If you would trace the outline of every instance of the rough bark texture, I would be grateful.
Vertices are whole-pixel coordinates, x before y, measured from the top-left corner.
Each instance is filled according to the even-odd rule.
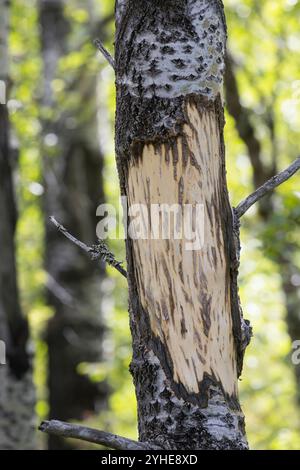
[[[28,326],[20,307],[17,282],[15,251],[15,244],[14,240],[17,216],[13,184],[13,153],[10,147],[10,135],[8,111],[6,104],[0,104],[0,253],[1,257],[0,270],[0,340],[6,343],[6,365],[0,365],[0,449],[33,449],[35,445],[35,415],[34,411],[35,395],[32,380],[30,357],[28,351]],[[9,8],[8,2],[0,0],[0,7],[1,14],[0,23],[0,78],[8,87],[8,54]]]
[[[253,186],[256,189],[278,173],[277,166],[276,152],[273,152],[273,160],[271,164],[266,165],[263,159],[262,146],[257,136],[258,133],[253,120],[251,118],[251,110],[242,105],[240,95],[238,84],[234,68],[234,62],[232,57],[228,53],[226,62],[225,85],[227,107],[229,112],[235,120],[236,127],[240,137],[246,146],[253,171]],[[294,254],[298,247],[289,242],[286,237],[282,236],[280,248],[273,254],[272,259],[277,265],[285,300],[286,316],[288,331],[292,341],[300,340],[299,292],[299,286],[293,280],[300,278],[300,271],[294,261]],[[272,219],[274,211],[274,203],[275,193],[271,193],[266,197],[259,201],[258,209],[261,220],[265,223],[269,223]],[[298,402],[300,405],[300,365],[295,365],[294,367],[297,386],[297,396]],[[276,135],[274,130],[276,127],[273,120],[269,118],[270,128],[270,135],[273,140],[272,147],[276,149]]]
[[[116,74],[117,96],[116,137],[117,160],[122,194],[128,196],[128,204],[145,204],[150,213],[151,204],[204,204],[204,246],[201,250],[186,251],[185,240],[128,240],[127,245],[130,315],[133,343],[133,357],[131,368],[137,393],[140,440],[156,443],[167,449],[247,449],[243,416],[238,400],[237,381],[241,371],[244,351],[249,339],[249,326],[242,318],[237,289],[237,277],[239,250],[238,228],[229,202],[226,183],[223,135],[223,110],[220,96],[223,80],[226,28],[222,2],[205,0],[165,1],[128,0],[116,2],[117,31],[116,36]]]
[[[45,107],[52,110],[54,118],[44,123],[43,136],[45,196],[46,232],[46,267],[48,274],[48,301],[54,308],[55,314],[49,323],[46,338],[48,346],[48,358],[50,419],[57,418],[65,420],[76,419],[81,420],[106,407],[108,389],[105,383],[93,383],[78,371],[79,364],[99,362],[102,357],[102,342],[105,330],[101,314],[102,284],[105,274],[104,266],[91,262],[87,256],[62,236],[48,220],[49,215],[53,215],[73,233],[89,244],[95,243],[96,209],[103,200],[102,163],[97,126],[97,107],[96,78],[95,74],[81,68],[72,80],[74,84],[67,93],[78,93],[81,99],[77,106],[61,108],[61,103],[56,102],[52,89],[52,81],[59,76],[58,68],[60,59],[70,51],[67,41],[70,26],[64,14],[64,1],[40,0],[40,17],[45,81],[43,102]],[[49,440],[50,449],[60,449],[71,446],[58,436],[51,436]],[[47,146],[50,137],[55,138],[56,144],[51,147]],[[85,106],[82,113],[82,102]]]

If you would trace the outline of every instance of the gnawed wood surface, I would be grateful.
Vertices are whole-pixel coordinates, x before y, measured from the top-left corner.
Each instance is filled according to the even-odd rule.
[[[189,393],[199,393],[205,373],[214,378],[221,384],[228,395],[237,396],[237,372],[231,313],[228,252],[225,244],[222,223],[222,213],[225,194],[223,190],[225,184],[222,169],[222,150],[220,146],[220,133],[218,117],[213,109],[201,111],[191,99],[186,106],[187,123],[183,127],[183,134],[162,145],[152,144],[145,144],[139,160],[132,160],[128,173],[128,205],[143,204],[151,211],[151,204],[180,204],[184,210],[184,205],[204,204],[204,245],[199,249],[186,250],[190,241],[185,237],[181,240],[151,240],[137,240],[133,243],[135,274],[142,306],[149,314],[152,333],[167,347],[173,366],[173,379],[178,384],[182,384]]]

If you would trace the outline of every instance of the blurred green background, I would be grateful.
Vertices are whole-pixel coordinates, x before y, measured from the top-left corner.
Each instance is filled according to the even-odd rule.
[[[241,403],[246,416],[247,431],[251,447],[255,449],[300,449],[300,405],[297,401],[300,384],[296,381],[291,356],[292,348],[286,318],[288,301],[282,287],[282,265],[279,254],[292,245],[292,256],[285,262],[292,263],[294,275],[291,281],[300,324],[300,269],[300,176],[296,176],[281,187],[273,198],[273,209],[267,220],[261,217],[257,207],[249,211],[242,224],[242,254],[240,276],[240,290],[244,316],[250,320],[254,329],[254,337],[246,354],[244,371],[240,385]],[[226,0],[225,4],[228,24],[229,47],[238,84],[241,104],[248,111],[250,122],[261,145],[260,156],[265,166],[284,168],[295,159],[299,151],[300,104],[300,2],[296,0]],[[19,279],[23,309],[30,322],[35,354],[34,375],[38,393],[37,410],[40,419],[46,418],[48,410],[47,371],[47,349],[43,336],[47,322],[53,313],[45,300],[44,241],[43,189],[41,151],[41,123],[42,63],[37,2],[33,0],[12,0],[10,44],[12,89],[9,104],[10,114],[20,153],[16,185],[18,194],[19,220],[17,232],[17,252]],[[108,268],[109,280],[106,284],[108,299],[105,304],[104,318],[108,328],[104,346],[105,351],[103,364],[79,364],[79,372],[90,375],[92,381],[108,381],[111,388],[108,410],[89,418],[87,424],[130,437],[136,437],[136,410],[134,390],[128,368],[131,356],[130,334],[128,323],[126,283],[112,269]],[[53,86],[58,105],[69,100],[67,83],[81,67],[89,67],[98,71],[98,88],[103,112],[100,133],[102,150],[105,156],[104,179],[106,201],[118,205],[119,191],[114,156],[114,119],[115,103],[113,71],[92,44],[95,34],[86,28],[89,19],[85,1],[69,0],[65,5],[65,13],[72,27],[71,51],[62,59]],[[245,143],[238,134],[234,118],[227,113],[226,138],[228,181],[232,204],[236,205],[253,190],[253,170]],[[96,0],[94,13],[103,19],[112,15],[114,3],[110,0]],[[114,24],[110,19],[105,26],[105,46],[113,53]],[[109,244],[119,260],[125,258],[123,241],[113,241]],[[85,101],[78,95],[80,113],[84,112]],[[41,448],[45,445],[44,436],[39,436]]]

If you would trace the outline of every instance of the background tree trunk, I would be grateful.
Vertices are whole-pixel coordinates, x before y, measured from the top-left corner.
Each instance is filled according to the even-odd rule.
[[[44,120],[43,143],[45,193],[44,201],[46,220],[46,268],[48,275],[48,301],[54,308],[55,314],[48,324],[47,337],[49,368],[48,374],[50,417],[65,420],[81,420],[107,406],[108,388],[106,383],[94,383],[78,370],[79,363],[98,363],[103,356],[102,343],[105,330],[101,313],[102,283],[105,276],[105,270],[103,265],[94,264],[75,246],[69,243],[48,221],[49,215],[55,215],[60,222],[81,239],[90,244],[95,243],[96,233],[96,207],[104,201],[102,176],[103,158],[100,151],[97,124],[97,78],[95,73],[86,67],[79,67],[75,77],[62,77],[59,73],[59,61],[74,49],[68,45],[69,24],[64,12],[64,1],[40,0],[40,18],[45,81],[43,102],[45,109],[52,112],[52,118]],[[66,93],[75,97],[76,104],[66,105],[62,108],[53,91],[53,81],[56,77],[65,80],[69,88]],[[71,446],[59,437],[51,436],[49,442],[50,449],[63,449]],[[87,25],[86,37],[92,40],[91,31]]]
[[[225,84],[226,98],[226,102],[228,111],[235,121],[236,128],[240,138],[245,144],[251,164],[253,173],[253,185],[255,190],[278,173],[277,164],[276,152],[273,151],[273,159],[268,165],[264,161],[262,149],[262,144],[259,139],[257,130],[253,119],[251,119],[252,114],[251,110],[242,105],[238,84],[234,68],[234,60],[229,53],[226,62]],[[295,262],[295,254],[299,248],[288,240],[284,235],[279,238],[278,233],[276,238],[281,240],[280,246],[277,250],[272,252],[271,260],[277,264],[278,270],[281,280],[282,289],[284,294],[286,313],[286,320],[289,334],[292,341],[299,340],[300,336],[300,312],[299,286],[295,285],[293,279],[300,277],[299,269]],[[260,200],[258,204],[258,210],[259,216],[264,225],[271,223],[273,219],[276,194],[272,191],[268,196]],[[298,403],[300,406],[300,365],[295,364],[294,368],[297,387],[297,397]],[[277,137],[275,132],[276,126],[273,116],[269,121],[271,138],[273,139],[272,146],[274,150],[276,146]],[[262,238],[265,244],[266,252],[270,241]]]
[[[117,161],[122,194],[128,197],[128,205],[144,204],[150,213],[151,204],[203,204],[205,212],[205,245],[200,251],[186,251],[185,240],[127,240],[130,321],[133,340],[133,357],[131,368],[135,385],[138,404],[139,434],[142,441],[154,442],[168,449],[247,449],[243,416],[238,399],[238,377],[241,372],[244,351],[249,339],[248,325],[242,318],[237,289],[237,275],[239,251],[238,232],[230,205],[226,186],[223,132],[223,109],[220,97],[223,80],[226,28],[222,2],[217,0],[158,0],[151,2],[144,0],[116,1],[117,30],[116,35],[116,73],[117,95],[116,138]]]
[[[6,342],[7,364],[0,367],[0,449],[14,450],[19,449],[34,449],[36,444],[35,439],[35,394],[32,379],[31,360],[28,350],[28,327],[26,319],[22,315],[19,299],[17,280],[14,237],[17,219],[16,207],[13,184],[13,153],[10,142],[9,116],[6,104],[0,104],[0,251],[1,255],[0,272],[0,340]],[[9,5],[8,1],[0,0],[0,7],[1,14],[0,21],[0,80],[5,83],[7,91],[9,86],[8,53],[9,18]]]

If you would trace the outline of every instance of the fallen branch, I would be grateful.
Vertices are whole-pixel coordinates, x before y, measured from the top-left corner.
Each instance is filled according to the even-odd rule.
[[[94,44],[102,54],[107,61],[112,67],[115,71],[115,63],[114,59],[111,55],[103,45],[100,39],[95,39],[94,42]]]
[[[161,450],[158,446],[147,444],[148,443],[139,442],[123,437],[107,432],[85,427],[79,425],[71,424],[55,420],[44,421],[39,425],[39,430],[48,434],[59,436],[67,438],[72,438],[104,446],[116,450]]]
[[[277,175],[273,177],[264,184],[253,193],[245,199],[235,208],[235,212],[238,218],[241,218],[254,204],[268,193],[273,190],[286,181],[296,173],[300,168],[300,157],[298,157],[288,168]]]
[[[127,279],[127,274],[126,270],[122,267],[122,263],[116,260],[113,254],[102,240],[98,240],[98,244],[91,246],[91,247],[82,242],[68,232],[68,230],[62,225],[52,216],[49,219],[64,236],[84,251],[90,256],[92,260],[97,260],[101,259],[114,268],[123,276]]]

